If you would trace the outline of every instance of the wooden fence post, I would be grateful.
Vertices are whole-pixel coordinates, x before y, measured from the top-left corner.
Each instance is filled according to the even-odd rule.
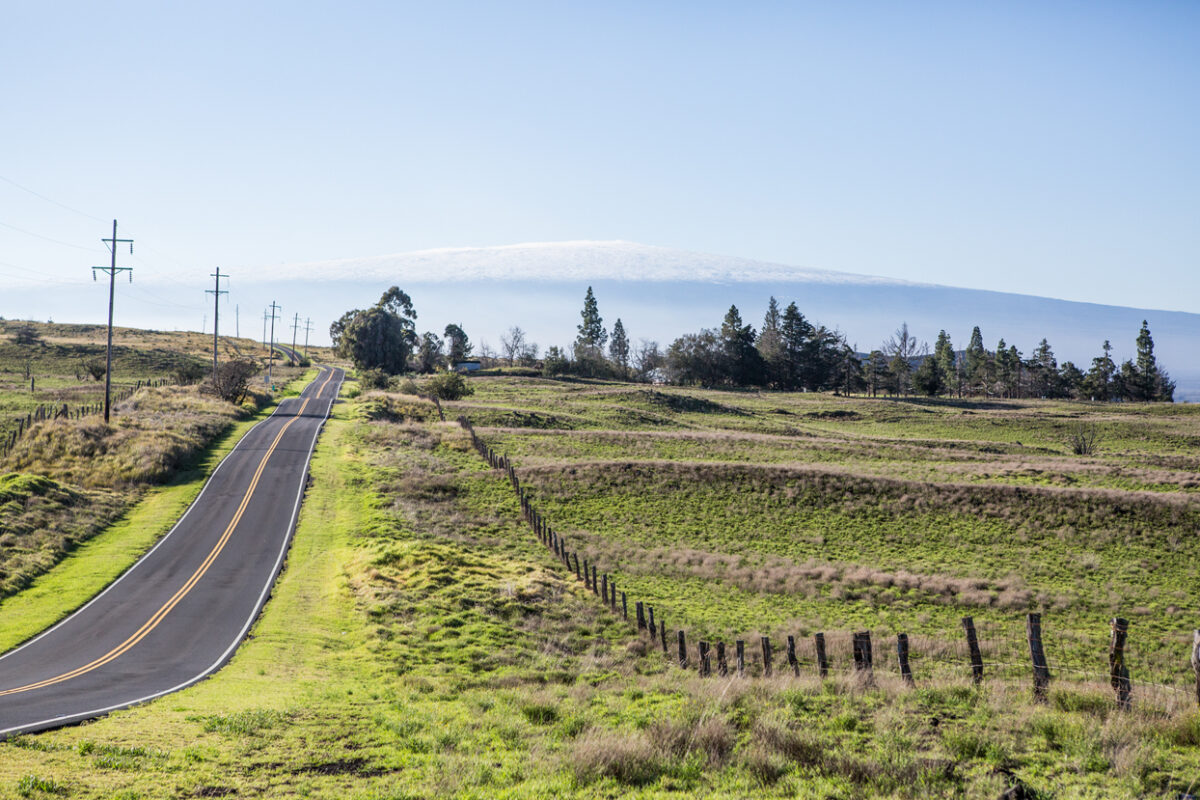
[[[823,679],[828,677],[828,671],[829,665],[826,653],[824,633],[819,632],[814,634],[814,639],[819,676]]]
[[[738,677],[745,677],[745,644],[743,640],[737,640],[735,645],[736,651],[736,666]]]
[[[1045,658],[1042,635],[1040,614],[1030,612],[1027,616],[1027,635],[1033,667],[1034,689],[1034,699],[1039,702],[1045,702],[1048,685],[1051,677]]]
[[[793,670],[794,676],[799,677],[799,665],[796,653],[794,635],[787,635],[787,661]]]
[[[659,631],[662,650],[665,655],[668,651],[667,638],[665,620],[660,618],[659,623]]]
[[[642,601],[637,601],[635,604],[635,610],[637,626],[638,631],[646,630],[647,627],[646,622],[644,605]]]
[[[680,629],[677,633],[678,645],[678,662],[680,667],[686,669],[688,665],[684,630]]]
[[[608,575],[606,573],[602,575],[601,592],[602,601],[604,605],[608,605],[609,600],[608,597]]]
[[[585,588],[591,589],[590,566],[586,556],[583,560],[583,579],[585,583]]]
[[[1196,680],[1196,693],[1198,705],[1200,702],[1200,630],[1194,630],[1194,635],[1191,656],[1191,662]]]
[[[724,677],[728,676],[728,665],[726,657],[726,650],[725,643],[722,641],[717,643],[717,654],[718,672],[719,676]]]
[[[599,594],[598,585],[599,579],[597,566],[593,564],[592,569],[592,590],[594,594]]]
[[[1111,634],[1109,654],[1110,672],[1110,682],[1116,694],[1117,708],[1121,710],[1128,710],[1130,706],[1131,683],[1124,653],[1128,630],[1128,621],[1123,618],[1112,618],[1111,623]]]
[[[984,667],[972,616],[962,617],[961,623],[966,635],[973,681],[975,685],[981,684],[983,679]]]
[[[771,644],[768,637],[762,636],[760,641],[763,656],[764,670],[763,675],[769,677],[772,673],[772,659]]]
[[[709,677],[711,673],[710,648],[709,643],[701,640],[698,644],[699,668],[699,673],[701,677]]]
[[[870,671],[873,667],[873,661],[871,641],[871,635],[869,631],[853,633],[853,653],[855,669],[861,671]]]
[[[628,621],[628,611],[626,591],[622,591],[621,596],[622,616],[624,620]]]
[[[609,596],[609,605],[611,610],[615,613],[616,609],[617,595],[617,585],[615,579],[610,581]]]
[[[580,563],[577,552],[573,552],[572,555],[574,562],[574,571],[577,579],[581,579]]]
[[[909,642],[907,633],[899,633],[897,636],[897,655],[902,677],[906,684],[910,686],[914,685],[913,675],[909,663]]]

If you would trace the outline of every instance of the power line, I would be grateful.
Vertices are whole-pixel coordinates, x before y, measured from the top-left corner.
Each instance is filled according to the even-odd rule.
[[[106,220],[96,217],[66,205],[26,187],[0,174],[0,179],[9,184],[38,198],[71,212],[86,218],[97,222],[106,223]]]
[[[93,252],[91,248],[63,241],[39,234],[16,226],[9,223],[0,222],[0,226],[5,227],[30,236],[60,245],[89,252]]]

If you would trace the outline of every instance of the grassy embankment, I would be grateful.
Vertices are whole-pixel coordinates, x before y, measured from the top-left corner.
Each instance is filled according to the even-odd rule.
[[[48,786],[77,797],[159,796],[479,797],[582,796],[996,797],[1006,786],[1023,785],[1027,797],[1173,797],[1195,785],[1200,718],[1193,713],[1116,712],[1108,695],[1088,686],[1057,680],[1048,706],[1030,704],[1026,685],[991,680],[974,690],[963,670],[932,677],[922,664],[913,690],[881,671],[874,688],[853,680],[839,662],[833,678],[702,679],[673,667],[578,588],[517,521],[517,504],[500,477],[485,470],[453,423],[366,421],[388,405],[369,396],[339,408],[320,443],[294,549],[272,600],[247,644],[217,677],[177,695],[91,724],[0,744],[0,792]],[[670,546],[687,541],[745,559],[788,558],[787,537],[771,529],[795,523],[782,509],[760,514],[740,494],[787,495],[773,480],[745,483],[746,465],[812,466],[787,448],[826,440],[899,479],[911,469],[959,469],[959,453],[981,487],[996,483],[986,455],[1019,456],[1070,474],[1079,460],[1056,456],[1053,426],[1034,409],[1021,445],[952,432],[940,445],[933,425],[918,445],[851,428],[881,424],[861,401],[672,391],[648,396],[655,410],[637,407],[642,394],[613,398],[610,389],[499,380],[475,382],[480,394],[457,407],[478,421],[572,419],[574,429],[550,437],[531,429],[480,430],[516,455],[524,478],[560,530],[612,560],[627,588],[638,588],[687,625],[735,625],[756,593],[775,603],[791,596],[770,585],[755,591],[719,574],[688,575],[689,561],[654,577],[634,553],[644,548],[629,505],[639,495],[667,495],[677,502],[647,509],[673,513]],[[957,597],[928,601],[919,585],[882,604],[870,591],[838,597],[800,594],[826,627],[891,607],[899,625],[924,619],[938,633],[938,608],[1020,613]],[[825,488],[794,504],[793,514],[828,504],[833,523],[854,523],[861,497]],[[716,511],[729,524],[755,513],[762,551],[728,533],[702,540]],[[612,504],[568,502],[552,474],[580,475],[570,492],[611,490]],[[662,454],[634,465],[627,448],[691,447],[678,472]],[[958,579],[993,568],[948,551],[941,576]],[[888,548],[870,546],[885,533],[858,525],[865,567],[876,570]],[[723,464],[722,447],[755,441],[774,455]],[[1057,588],[1086,613],[1095,596],[1070,583]],[[811,413],[782,430],[755,432],[755,422]],[[1022,551],[1054,577],[1059,552]],[[431,410],[405,398],[389,406],[427,420]],[[614,479],[626,466],[642,470],[633,490]],[[1154,581],[1134,574],[1128,589],[1150,595]],[[912,453],[940,449],[946,463],[922,463]],[[986,548],[987,541],[960,536],[951,549]],[[1151,422],[1187,429],[1188,419],[1149,415]],[[681,604],[689,580],[711,588]],[[1044,587],[1031,580],[1027,604],[1039,605]],[[916,503],[917,495],[890,508],[905,527],[904,502]],[[1076,624],[1048,611],[1057,632]],[[905,457],[878,458],[877,448],[894,448]],[[1129,440],[1144,442],[1131,415]],[[1159,593],[1176,591],[1167,572]],[[668,477],[653,483],[649,462]],[[848,409],[868,419],[828,415]],[[878,404],[889,415],[907,406]],[[1094,569],[1109,570],[1101,553]]]
[[[143,390],[115,408],[111,425],[105,426],[100,416],[39,422],[0,463],[0,647],[10,647],[76,607],[119,574],[174,523],[216,465],[250,427],[274,407],[258,408],[265,395],[241,408],[199,394],[194,387],[165,387]],[[314,374],[291,368],[292,393]],[[36,580],[72,553],[76,557],[44,580]],[[52,598],[54,603],[46,606],[41,598]]]

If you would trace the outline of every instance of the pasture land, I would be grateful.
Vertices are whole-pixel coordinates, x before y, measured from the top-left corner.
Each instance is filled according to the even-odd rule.
[[[1193,495],[1187,439],[1197,434],[1192,410],[1047,404],[954,404],[704,391],[497,377],[472,380],[475,396],[442,406],[473,421],[480,438],[511,456],[524,487],[561,536],[690,637],[742,638],[872,630],[880,663],[873,684],[852,673],[839,643],[830,678],[821,680],[806,660],[799,678],[778,667],[774,678],[704,678],[679,668],[633,626],[605,609],[531,534],[507,480],[472,451],[466,432],[414,397],[361,396],[339,404],[318,447],[295,544],[271,603],[229,666],[197,687],[90,724],[0,743],[0,792],[36,794],[42,784],[72,796],[550,797],[996,797],[1011,787],[1022,797],[1176,797],[1199,786],[1200,720],[1185,681],[1187,642],[1197,617]],[[1000,651],[1001,635],[1028,611],[1042,611],[1053,675],[1047,704],[1032,703],[1025,653]],[[1106,677],[1107,619],[1116,612],[1129,618],[1134,709],[1117,712]],[[957,647],[959,616],[974,615],[984,633],[988,676],[977,689]],[[904,686],[885,657],[895,631],[912,635],[916,686]],[[1079,420],[1099,425],[1101,450],[1090,458],[1071,455],[1063,436]]]

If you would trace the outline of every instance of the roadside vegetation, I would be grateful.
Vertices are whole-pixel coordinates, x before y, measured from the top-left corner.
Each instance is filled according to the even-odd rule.
[[[232,663],[213,678],[176,695],[93,723],[0,743],[0,792],[86,797],[297,796],[353,798],[770,796],[825,798],[902,797],[1178,798],[1199,786],[1200,722],[1192,695],[1144,685],[1150,669],[1159,683],[1185,688],[1187,641],[1197,617],[1193,493],[1195,418],[1185,407],[1080,405],[1037,402],[901,402],[507,378],[469,379],[474,395],[442,404],[449,419],[465,414],[488,443],[511,456],[524,485],[557,530],[621,581],[623,591],[652,603],[677,627],[715,638],[869,630],[878,633],[875,681],[854,676],[841,649],[824,681],[806,660],[800,677],[703,678],[675,666],[659,647],[602,606],[528,531],[508,482],[479,459],[463,430],[417,396],[348,388],[320,441],[295,543],[271,603]],[[986,632],[1019,622],[1028,610],[1043,611],[1054,676],[1046,704],[1033,703],[1023,654],[1004,672],[997,649],[987,650],[988,677],[978,689],[954,646],[958,616],[973,614]],[[1129,617],[1134,709],[1118,712],[1106,679],[1106,620],[1116,613]],[[886,634],[912,633],[916,685],[908,688],[888,665]],[[1098,425],[1097,453],[1074,456],[1067,432],[1078,418]],[[1068,656],[1089,667],[1078,674],[1059,668]]]

